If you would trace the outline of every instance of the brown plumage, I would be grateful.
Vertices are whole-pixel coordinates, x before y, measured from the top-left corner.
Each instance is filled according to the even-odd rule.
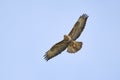
[[[56,56],[66,49],[67,47],[67,52],[72,53],[74,53],[78,51],[82,48],[82,42],[75,41],[81,34],[85,26],[88,16],[85,14],[84,14],[81,16],[80,17],[77,22],[76,22],[74,26],[68,35],[64,35],[64,39],[63,40],[59,42],[54,45],[53,46],[50,50],[48,50],[44,56],[44,57],[47,61],[52,58]]]

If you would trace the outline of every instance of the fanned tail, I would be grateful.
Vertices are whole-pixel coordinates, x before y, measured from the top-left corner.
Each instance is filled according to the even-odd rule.
[[[82,48],[82,44],[84,44],[82,42],[72,41],[67,48],[67,52],[70,53],[74,53],[78,51]]]

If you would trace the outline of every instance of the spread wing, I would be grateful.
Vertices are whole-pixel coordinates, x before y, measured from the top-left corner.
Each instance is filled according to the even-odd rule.
[[[47,61],[52,58],[56,56],[66,49],[71,41],[71,38],[70,37],[65,35],[63,40],[57,43],[49,50],[48,50],[44,56],[44,57]]]
[[[76,22],[74,26],[68,35],[73,39],[73,41],[77,39],[81,34],[85,26],[88,16],[85,14],[84,14],[81,16],[80,17],[77,22]]]

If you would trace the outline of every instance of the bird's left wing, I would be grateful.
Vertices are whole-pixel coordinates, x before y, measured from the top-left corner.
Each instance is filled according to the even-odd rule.
[[[53,46],[50,50],[48,50],[44,56],[44,57],[47,61],[52,58],[56,56],[66,49],[71,41],[71,37],[70,37],[66,35],[64,35],[64,39],[63,40],[59,42],[54,45]]]

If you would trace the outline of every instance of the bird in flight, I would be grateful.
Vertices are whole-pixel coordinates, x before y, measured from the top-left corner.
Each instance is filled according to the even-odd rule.
[[[72,29],[68,35],[64,35],[64,36],[63,40],[62,40],[54,45],[48,50],[44,56],[45,60],[47,61],[52,58],[56,56],[62,52],[67,48],[67,52],[70,53],[74,53],[78,51],[82,48],[82,45],[83,43],[75,40],[80,36],[83,31],[85,27],[88,16],[87,14],[83,14],[83,16],[82,14],[74,25]]]

